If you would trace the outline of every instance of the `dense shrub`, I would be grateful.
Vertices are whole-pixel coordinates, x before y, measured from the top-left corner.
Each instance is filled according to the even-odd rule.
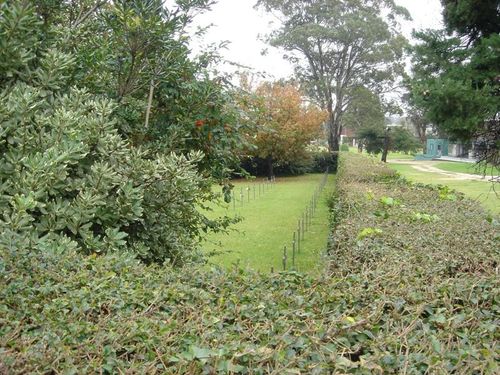
[[[309,172],[320,173],[324,173],[328,167],[330,172],[334,172],[337,170],[338,160],[338,154],[327,152],[316,152],[318,153],[313,153],[312,158],[313,156],[313,161],[312,165],[309,170]]]
[[[86,254],[119,251],[132,252],[146,262],[172,262],[178,264],[197,258],[197,237],[206,230],[224,227],[229,220],[208,220],[199,208],[201,203],[214,197],[211,191],[212,177],[223,180],[229,163],[223,151],[201,152],[206,143],[189,148],[172,147],[175,153],[165,152],[170,149],[149,141],[138,142],[124,127],[124,116],[131,98],[117,98],[109,92],[102,92],[86,80],[80,66],[82,57],[63,40],[79,34],[83,45],[93,33],[80,35],[84,30],[75,26],[74,35],[62,33],[73,12],[61,13],[65,4],[58,7],[55,3],[39,4],[27,1],[7,1],[0,4],[0,204],[0,246],[13,250],[78,249]],[[93,69],[101,68],[112,59],[110,50],[87,56]],[[150,2],[148,19],[161,10],[161,2]],[[191,131],[206,140],[207,133],[191,124],[188,137],[192,139]],[[137,114],[135,126],[145,129],[142,111]],[[129,4],[132,8],[125,16],[130,17],[141,9]],[[105,10],[126,11],[116,4]],[[95,18],[89,13],[89,20],[102,23],[103,18]],[[110,79],[110,74],[101,73],[101,81]],[[139,17],[134,19],[134,24],[141,24]],[[112,88],[111,80],[103,87]],[[146,107],[145,98],[140,106]]]
[[[338,155],[327,152],[307,152],[302,159],[294,161],[293,163],[277,163],[274,167],[275,175],[281,176],[290,175],[300,175],[306,173],[324,173],[328,167],[331,172],[334,172],[337,168],[337,163]],[[267,161],[264,159],[255,157],[253,158],[248,158],[243,160],[241,165],[243,169],[251,175],[260,176],[267,176],[268,170]]]
[[[355,348],[363,353],[363,360],[371,358],[386,371],[422,373],[492,373],[496,371],[495,316],[498,312],[499,285],[497,272],[500,244],[497,222],[486,214],[478,204],[443,186],[435,187],[409,183],[385,166],[371,159],[350,154],[339,172],[335,213],[336,228],[329,254],[331,259],[330,270],[333,278],[345,278],[354,280],[349,289],[350,297],[357,303],[356,321],[361,321],[367,336],[358,338]]]
[[[151,155],[145,150],[133,147],[117,133],[112,116],[113,102],[94,98],[82,90],[72,90],[68,94],[48,96],[42,89],[19,84],[0,96],[0,177],[3,183],[0,187],[0,205],[3,215],[0,221],[0,245],[8,248],[29,247],[44,248],[63,243],[70,247],[76,247],[87,253],[102,253],[115,250],[132,251],[147,261],[181,260],[189,258],[195,247],[195,238],[204,220],[194,203],[204,198],[204,180],[195,172],[199,155],[192,154],[191,160],[181,156],[169,155]]]
[[[292,176],[312,172],[313,160],[308,154],[305,154],[304,158],[291,162],[280,162],[274,164],[273,169],[274,174],[278,176]],[[256,176],[268,176],[268,164],[267,160],[257,157],[252,157],[250,158],[246,158],[242,160],[241,165],[242,169],[251,175]]]

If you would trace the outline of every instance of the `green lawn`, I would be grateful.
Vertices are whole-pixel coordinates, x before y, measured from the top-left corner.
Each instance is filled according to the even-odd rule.
[[[439,162],[434,165],[435,167],[446,171],[462,173],[473,174],[477,174],[482,175],[484,171],[483,167],[478,169],[475,163],[455,162]],[[493,167],[488,167],[486,170],[486,175],[500,175],[500,170],[491,168]]]
[[[468,180],[451,180],[445,176],[435,173],[418,171],[410,165],[391,163],[388,165],[412,181],[430,184],[439,184],[446,185],[465,194],[470,198],[476,200],[486,208],[496,215],[500,214],[500,191],[495,192],[492,183],[488,182]],[[436,167],[440,168],[437,164]]]
[[[275,184],[259,197],[258,190],[258,183],[243,181],[235,182],[235,191],[238,199],[242,187],[245,199],[242,206],[239,201],[233,209],[233,203],[214,209],[214,215],[239,215],[244,219],[234,226],[232,231],[228,234],[212,234],[204,245],[205,252],[209,252],[213,250],[223,252],[210,258],[211,263],[227,267],[238,262],[242,266],[265,272],[282,269],[283,246],[287,245],[289,252],[289,268],[291,268],[291,252],[293,233],[297,227],[298,221],[323,178],[321,173],[296,177],[278,178]],[[296,268],[301,271],[314,272],[319,263],[326,248],[329,231],[329,220],[326,200],[333,187],[334,178],[331,174],[318,202],[316,214],[301,246],[301,251],[296,257]],[[250,203],[248,199],[247,187],[250,187]],[[253,199],[253,191],[255,185],[256,199]]]

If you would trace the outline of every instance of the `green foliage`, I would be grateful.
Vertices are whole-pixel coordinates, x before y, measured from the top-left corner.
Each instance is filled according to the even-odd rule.
[[[332,172],[337,170],[338,160],[338,154],[334,154],[329,152],[316,152],[312,153],[313,163],[308,171],[312,173],[324,173],[328,168],[331,173]]]
[[[451,1],[443,0],[445,20],[447,30],[422,32],[415,34],[421,42],[413,48],[413,76],[410,82],[412,100],[416,107],[423,109],[425,117],[450,136],[463,141],[475,140],[477,157],[481,160],[496,165],[500,164],[499,143],[499,92],[498,67],[500,63],[500,46],[498,2],[486,0],[479,2],[467,0]],[[456,31],[461,35],[448,36]]]
[[[357,132],[357,137],[361,140],[366,151],[371,154],[378,154],[384,151],[384,138],[388,136],[389,148],[390,151],[410,153],[415,153],[421,146],[420,142],[406,129],[401,127],[397,127],[389,128],[389,130],[385,130],[383,125],[372,125],[360,128]]]
[[[27,1],[22,1],[12,4],[12,2],[3,1],[0,4],[0,34],[0,85],[17,78],[26,76],[26,67],[30,65],[35,56],[31,51],[39,46],[39,41],[36,29],[41,24],[34,13],[32,5]]]
[[[96,98],[83,90],[74,89],[63,95],[51,95],[47,100],[46,91],[19,83],[0,97],[1,150],[0,175],[2,180],[0,206],[4,215],[0,222],[3,234],[0,244],[11,249],[23,246],[41,248],[50,247],[54,243],[71,242],[70,248],[78,247],[86,252],[132,251],[145,261],[180,261],[193,253],[195,237],[203,220],[193,204],[205,197],[203,180],[196,172],[196,164],[202,156],[194,154],[188,159],[182,156],[151,155],[146,150],[134,148],[117,133],[112,115],[114,105],[112,101]],[[24,241],[29,238],[30,244],[17,243],[17,239]]]
[[[492,319],[498,309],[496,265],[500,257],[498,250],[498,229],[476,203],[462,198],[458,193],[456,201],[440,200],[441,189],[420,184],[410,184],[374,160],[347,153],[343,158],[337,179],[336,228],[330,252],[333,276],[357,280],[357,286],[351,285],[349,292],[355,302],[361,300],[366,312],[357,316],[350,311],[348,315],[367,323],[356,331],[376,328],[377,345],[383,345],[386,351],[377,363],[380,372],[437,372],[441,373],[472,372],[480,368],[486,373],[494,373],[499,370],[494,362],[494,325]],[[388,196],[405,204],[390,207],[390,219],[370,215]],[[362,348],[361,362],[353,373],[364,373],[360,370],[374,348],[369,340],[359,342],[353,352]],[[361,241],[352,234],[373,233],[376,227],[384,234],[367,236]],[[462,353],[475,353],[471,357]],[[367,194],[376,198],[367,199]]]
[[[430,215],[430,214],[423,213],[419,212],[416,212],[411,216],[413,220],[422,222],[427,223],[435,222],[435,221],[439,220],[439,216],[438,216],[435,214]]]
[[[343,122],[343,126],[352,130],[357,131],[360,129],[374,126],[383,127],[385,123],[385,113],[379,96],[368,89],[364,87],[356,87],[350,92],[351,102],[344,115]]]
[[[370,125],[362,128],[357,131],[357,136],[361,141],[366,151],[371,154],[378,154],[383,151],[384,143],[385,131],[383,126],[377,125]]]
[[[203,233],[225,227],[231,220],[226,218],[210,220],[203,215],[200,206],[204,201],[217,198],[211,191],[212,177],[223,182],[234,160],[225,156],[235,154],[235,145],[216,140],[222,146],[215,152],[197,145],[182,148],[177,141],[165,146],[147,129],[139,133],[133,129],[144,128],[142,115],[147,103],[138,93],[147,91],[154,58],[160,58],[187,20],[162,18],[161,1],[95,2],[95,9],[85,2],[77,3],[82,13],[100,10],[102,17],[96,17],[90,12],[87,20],[80,25],[66,7],[49,1],[37,3],[37,7],[28,6],[29,2],[3,2],[0,20],[0,43],[8,42],[0,53],[0,206],[2,212],[0,245],[12,251],[23,248],[35,251],[54,249],[60,251],[76,249],[85,253],[131,252],[145,262],[170,262],[180,264],[198,258],[197,241]],[[233,120],[235,111],[222,111],[228,100],[221,87],[213,87],[222,99],[213,106],[221,118],[228,113]],[[109,68],[108,64],[116,58],[123,62],[123,66]],[[196,1],[185,5],[183,12],[202,3]],[[193,122],[188,130],[189,138],[197,131]],[[128,61],[123,56],[130,53],[138,53]],[[75,29],[73,33],[64,33],[70,26]],[[181,43],[179,49],[187,54],[185,46]],[[158,71],[154,78],[163,83]],[[106,22],[107,27],[102,30],[100,22]],[[97,40],[98,49],[90,47]]]
[[[368,227],[369,228],[363,228],[358,234],[357,238],[358,240],[362,240],[368,237],[373,237],[380,236],[384,233],[383,232],[381,229]]]
[[[390,138],[390,151],[409,153],[416,153],[422,146],[415,136],[406,129],[401,127],[398,127],[391,129]]]
[[[500,32],[500,14],[498,6],[498,0],[482,0],[478,2],[473,0],[441,0],[444,7],[444,14],[445,23],[449,32],[455,31],[462,35],[467,36],[470,41],[474,41],[484,36],[488,36]]]
[[[340,151],[344,152],[348,152],[349,150],[349,145],[346,144],[342,144],[340,147]]]
[[[397,206],[401,204],[398,200],[391,197],[382,197],[379,202],[380,202],[381,205],[385,207],[392,207]]]
[[[455,201],[457,200],[457,196],[448,186],[438,185],[439,194],[439,198],[443,200]]]

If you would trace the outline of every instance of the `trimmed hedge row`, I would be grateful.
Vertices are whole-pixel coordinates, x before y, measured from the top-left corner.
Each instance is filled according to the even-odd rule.
[[[498,316],[498,234],[479,208],[451,192],[420,186],[411,186],[377,163],[349,155],[338,178],[338,199],[333,200],[336,229],[326,274],[316,278],[291,272],[269,275],[260,275],[235,269],[229,272],[201,269],[177,270],[156,265],[147,266],[124,254],[85,256],[69,251],[14,251],[0,248],[0,373],[54,372],[77,373],[236,373],[247,374],[408,373],[494,373],[498,371],[496,320]]]
[[[498,349],[499,284],[498,273],[500,242],[497,221],[487,216],[478,204],[443,186],[434,186],[410,183],[381,163],[359,155],[349,155],[337,177],[337,200],[335,208],[335,232],[329,253],[331,278],[342,278],[354,280],[349,289],[352,302],[354,319],[367,337],[358,339],[349,349],[362,353],[360,366],[369,363],[386,371],[398,373],[497,373]]]

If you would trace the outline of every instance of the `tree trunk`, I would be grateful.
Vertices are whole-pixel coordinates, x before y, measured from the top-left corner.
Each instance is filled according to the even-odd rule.
[[[384,144],[382,156],[381,162],[387,162],[387,158],[389,147],[389,129],[386,129],[385,134],[384,140]]]
[[[329,151],[333,153],[338,152],[340,148],[339,140],[340,136],[340,127],[337,119],[334,112],[333,111],[329,113],[328,120],[327,125],[328,123],[328,139]]]
[[[268,156],[266,160],[267,160],[268,174],[268,178],[270,181],[274,177],[274,173],[273,158],[270,156]]]
[[[423,147],[423,152],[425,155],[426,151],[426,143],[427,139],[426,132],[427,125],[426,124],[422,126],[415,126],[417,130],[418,136]]]

